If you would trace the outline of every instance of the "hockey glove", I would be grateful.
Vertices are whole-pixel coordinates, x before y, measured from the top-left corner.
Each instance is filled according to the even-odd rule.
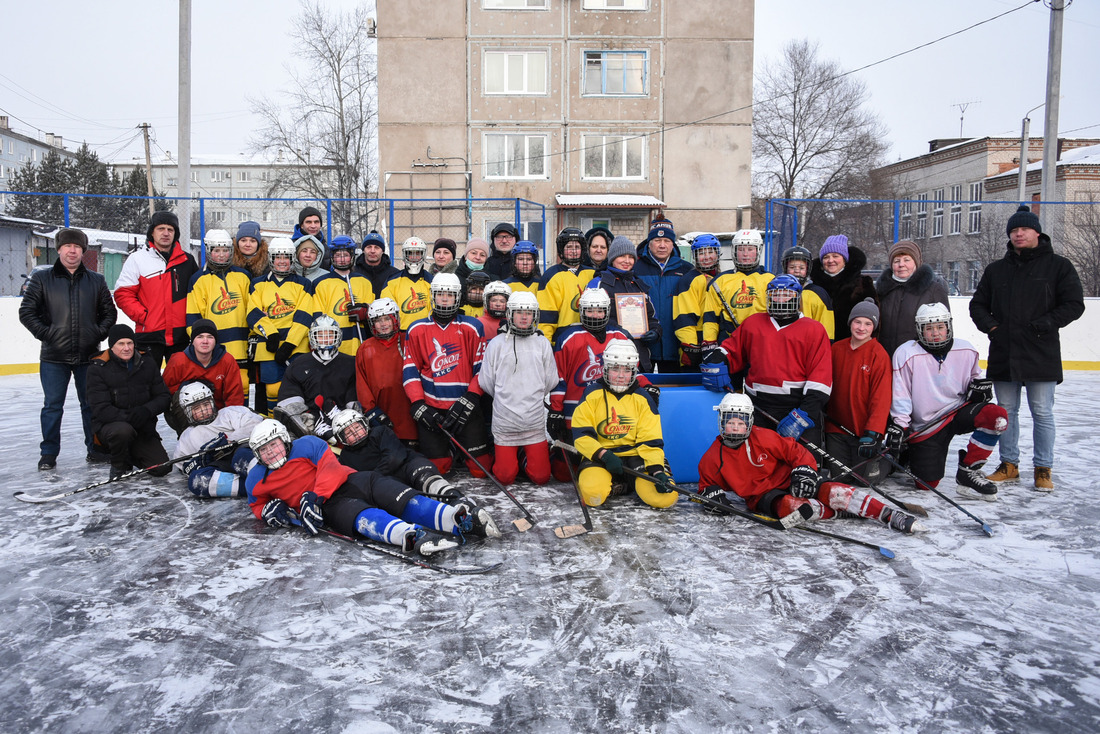
[[[882,435],[876,432],[867,430],[860,436],[857,452],[860,458],[869,459],[874,457],[879,453],[880,441]]]
[[[428,430],[437,431],[441,427],[443,418],[439,411],[428,405],[422,400],[418,400],[412,403],[412,408],[411,415],[416,422]]]
[[[270,528],[286,528],[291,526],[291,519],[289,513],[289,508],[286,502],[280,499],[272,499],[265,504],[260,516]]]
[[[655,407],[659,407],[660,392],[660,388],[651,383],[640,387],[652,398]]]
[[[274,357],[275,362],[281,367],[285,368],[289,360],[295,349],[295,345],[290,343],[282,343],[275,352]]]
[[[686,367],[696,368],[700,365],[702,357],[702,349],[697,345],[693,344],[681,343],[680,347],[681,351],[680,365]]]
[[[368,312],[369,306],[362,304],[347,307],[347,315],[352,322],[359,323],[366,323],[369,321]]]
[[[650,344],[659,341],[661,337],[661,332],[659,328],[655,328],[647,331],[638,337],[638,341]]]
[[[676,493],[675,484],[672,477],[662,469],[652,473],[653,481],[656,491],[662,494]]]
[[[547,417],[547,432],[553,439],[565,441],[568,437],[568,433],[566,425],[566,419],[563,412],[554,410],[550,410]]]
[[[462,429],[470,419],[478,404],[478,395],[471,391],[467,391],[457,400],[453,403],[443,420],[443,426],[447,431],[456,432]]]
[[[700,371],[702,375],[702,384],[706,389],[717,392],[728,392],[732,390],[732,386],[729,374],[729,368],[724,350],[716,349],[710,352],[704,357],[700,367]]]
[[[614,476],[621,476],[623,473],[623,464],[621,458],[608,449],[600,449],[593,457],[597,462],[601,463],[608,472]]]
[[[904,449],[906,441],[906,430],[892,421],[887,427],[885,442],[887,450],[896,458],[900,456]]]
[[[265,341],[266,346],[269,352],[274,353],[277,351],[280,345],[281,341],[279,334],[277,333],[266,336]]]
[[[705,512],[716,514],[733,514],[728,508],[733,508],[732,504],[729,500],[725,491],[716,486],[711,486],[704,488],[700,487],[698,493],[703,499],[708,501],[703,503],[703,508]]]
[[[199,450],[203,453],[198,453],[188,460],[182,463],[181,468],[186,475],[190,475],[193,471],[210,465],[215,461],[216,453],[216,449],[228,445],[228,436],[224,433],[219,433],[218,436],[202,445]]]
[[[787,416],[780,420],[775,431],[785,437],[792,438],[797,441],[804,431],[810,428],[814,427],[815,423],[810,419],[809,415],[800,409],[796,408],[791,411]]]
[[[794,497],[807,499],[815,496],[817,491],[820,479],[818,474],[815,470],[808,466],[798,466],[793,469],[790,476],[790,492]]]
[[[322,504],[319,496],[315,492],[307,491],[300,497],[299,512],[300,518],[305,528],[313,535],[317,535],[319,530],[324,524],[322,509]]]
[[[366,413],[364,416],[371,428],[385,426],[392,429],[394,425],[391,419],[379,408],[375,407]]]
[[[966,398],[967,403],[989,403],[994,401],[993,381],[982,378],[976,378],[971,381]]]

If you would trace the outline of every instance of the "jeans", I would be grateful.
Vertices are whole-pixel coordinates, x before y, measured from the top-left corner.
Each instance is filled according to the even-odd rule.
[[[88,364],[72,365],[63,363],[41,362],[39,370],[44,396],[44,402],[41,414],[42,441],[40,445],[42,456],[57,456],[60,451],[61,428],[62,418],[70,377],[74,377],[81,412],[86,448],[91,451],[93,444],[90,407],[86,397],[86,379]]]
[[[1018,418],[1021,388],[1026,388],[1028,404],[1033,422],[1033,463],[1035,467],[1053,467],[1055,434],[1055,425],[1053,411],[1056,381],[995,382],[994,386],[998,404],[1005,409],[1008,415],[1008,427],[1001,437],[999,454],[1001,461],[1019,465],[1019,425]]]

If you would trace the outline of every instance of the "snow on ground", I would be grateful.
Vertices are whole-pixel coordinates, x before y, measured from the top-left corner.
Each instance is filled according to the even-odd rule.
[[[837,520],[825,527],[889,546],[897,560],[806,533],[776,531],[733,518],[713,518],[687,502],[660,513],[623,496],[594,511],[595,532],[566,541],[555,538],[552,528],[581,521],[572,487],[518,485],[515,490],[541,522],[523,535],[509,525],[519,514],[507,499],[463,476],[471,493],[483,497],[507,532],[504,538],[451,553],[442,563],[505,562],[497,572],[460,578],[415,568],[332,539],[266,529],[237,501],[198,501],[190,496],[180,475],[115,484],[48,505],[29,505],[10,498],[15,489],[47,494],[105,479],[108,468],[84,464],[74,395],[67,409],[63,452],[55,475],[36,472],[40,389],[35,375],[0,377],[4,535],[0,540],[0,729],[13,732],[280,731],[356,732],[1019,731],[1096,732],[1100,727],[1100,565],[1097,561],[1094,449],[1100,373],[1071,373],[1059,392],[1058,492],[1044,496],[1023,485],[1008,488],[998,502],[965,504],[994,527],[995,537],[938,498],[891,481],[889,487],[930,509],[930,534],[908,538],[869,521]],[[1024,455],[1030,458],[1030,419],[1025,417]]]

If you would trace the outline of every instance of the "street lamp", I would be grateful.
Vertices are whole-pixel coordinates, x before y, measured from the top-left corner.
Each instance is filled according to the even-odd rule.
[[[1021,204],[1024,203],[1026,180],[1027,175],[1029,136],[1030,114],[1036,110],[1045,106],[1045,103],[1035,106],[1025,114],[1022,123],[1022,129],[1020,153],[1019,159],[1018,190],[1018,199]]]

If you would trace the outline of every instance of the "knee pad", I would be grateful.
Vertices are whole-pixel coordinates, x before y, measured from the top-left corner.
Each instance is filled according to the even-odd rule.
[[[591,507],[602,505],[611,493],[611,474],[601,467],[590,466],[582,469],[578,479],[578,483],[583,497],[586,504]]]
[[[1000,435],[1007,429],[1007,411],[1002,407],[993,403],[989,403],[984,405],[975,417],[974,423],[975,428],[994,435]]]
[[[209,465],[192,471],[188,477],[188,489],[198,497],[210,498],[217,497],[239,497],[245,494],[243,479],[235,474],[221,471]]]

